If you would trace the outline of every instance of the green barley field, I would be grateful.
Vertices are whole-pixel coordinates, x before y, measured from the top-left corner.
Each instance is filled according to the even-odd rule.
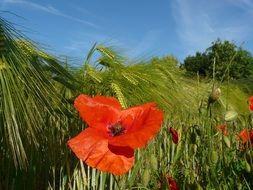
[[[112,190],[116,189],[127,190],[133,189],[140,190],[178,189],[201,190],[229,190],[233,189],[246,190],[253,189],[253,134],[251,130],[253,126],[253,114],[250,108],[250,98],[253,94],[252,83],[248,80],[234,80],[230,75],[230,61],[226,62],[227,68],[221,77],[216,77],[216,67],[217,61],[213,61],[212,78],[203,77],[197,73],[190,76],[186,73],[185,69],[180,67],[177,58],[170,56],[143,61],[135,62],[123,57],[116,49],[98,44],[93,44],[81,67],[74,67],[66,60],[59,59],[49,53],[23,35],[4,19],[0,17],[0,190],[7,190],[23,189],[28,190]],[[74,101],[81,93],[91,97],[98,96],[116,97],[123,109],[145,104],[149,102],[155,102],[158,109],[163,112],[163,120],[158,132],[146,143],[144,147],[135,149],[133,166],[122,175],[115,175],[87,165],[85,161],[79,160],[68,146],[67,142],[89,126],[81,119],[78,112],[74,106]]]

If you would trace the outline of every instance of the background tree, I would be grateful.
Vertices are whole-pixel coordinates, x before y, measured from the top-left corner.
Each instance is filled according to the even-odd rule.
[[[184,64],[183,66],[186,70],[189,74],[198,73],[203,76],[207,76],[208,74],[208,68],[210,63],[207,55],[204,53],[197,52],[195,55],[196,56],[189,56],[184,60]]]
[[[211,44],[213,45],[206,49],[204,53],[197,52],[194,56],[188,56],[184,61],[184,67],[188,73],[192,74],[193,73],[198,73],[203,76],[212,77],[214,68],[215,68],[215,76],[219,79],[225,79],[228,75],[234,79],[238,79],[247,78],[252,75],[253,67],[253,59],[251,53],[247,51],[240,47],[237,47],[233,42],[225,41],[221,41],[219,39]],[[213,66],[215,61],[215,67]]]

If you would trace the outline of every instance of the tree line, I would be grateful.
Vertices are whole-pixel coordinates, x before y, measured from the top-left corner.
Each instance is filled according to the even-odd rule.
[[[245,79],[253,77],[253,59],[252,54],[248,51],[242,48],[241,45],[239,48],[234,42],[226,41],[228,40],[223,41],[219,39],[214,41],[211,46],[207,48],[204,52],[197,52],[193,55],[187,56],[184,61],[179,68],[185,69],[187,74],[191,75],[195,75],[197,74],[202,77],[208,78],[212,78],[214,77],[218,80],[223,80],[228,78],[236,80],[239,79]]]

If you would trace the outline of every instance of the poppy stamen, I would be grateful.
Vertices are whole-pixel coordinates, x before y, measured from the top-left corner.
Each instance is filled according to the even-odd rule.
[[[118,136],[124,133],[125,131],[125,129],[121,124],[117,123],[109,127],[109,134],[112,136]]]

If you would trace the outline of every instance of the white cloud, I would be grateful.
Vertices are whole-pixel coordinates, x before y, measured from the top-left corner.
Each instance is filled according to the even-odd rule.
[[[54,7],[50,5],[45,6],[40,4],[34,3],[29,1],[21,0],[4,0],[3,4],[4,3],[9,4],[18,4],[31,8],[35,9],[52,14],[54,15],[63,17],[68,19],[74,21],[87,25],[92,26],[90,27],[98,28],[98,26],[91,22],[81,19],[74,17],[70,15],[64,13]]]
[[[151,57],[160,50],[156,48],[158,40],[159,40],[161,35],[161,31],[159,30],[151,30],[144,34],[143,36],[139,41],[135,42],[131,42],[120,39],[120,37],[114,36],[110,36],[105,34],[93,32],[87,33],[76,32],[74,36],[69,40],[68,45],[64,46],[65,51],[69,54],[78,54],[87,52],[91,48],[94,43],[98,43],[107,46],[115,47],[118,51],[127,57],[129,56],[130,57],[138,60],[139,59],[147,58]]]
[[[142,39],[134,46],[136,47],[132,47],[130,51],[127,52],[127,54],[133,58],[142,58],[147,56],[150,57],[154,54],[158,52],[160,50],[156,49],[155,48],[156,44],[158,41],[160,37],[162,32],[160,30],[156,30],[154,29],[147,32],[147,33],[143,35]]]
[[[69,53],[80,54],[80,53],[83,54],[89,51],[90,49],[94,44],[95,43],[103,44],[107,46],[113,45],[116,46],[120,44],[119,41],[114,38],[115,39],[113,39],[106,35],[101,33],[93,32],[87,33],[89,32],[75,32],[75,35],[72,36],[67,45],[62,48],[65,50],[69,55]]]
[[[232,40],[238,43],[241,43],[250,39],[250,35],[253,31],[252,26],[251,28],[252,23],[249,19],[247,14],[241,13],[235,13],[239,16],[234,16],[232,12],[228,12],[231,8],[233,11],[236,6],[229,2],[234,0],[220,1],[218,0],[208,1],[187,0],[173,0],[171,5],[172,11],[173,16],[176,23],[176,28],[177,34],[184,48],[187,55],[195,53],[197,51],[202,51],[212,44],[210,43],[218,38],[229,40]],[[245,3],[245,9],[247,3],[249,10],[253,3],[249,0],[239,0]]]
[[[253,1],[251,0],[235,0],[237,1],[233,0],[228,0],[226,1],[232,4],[237,7],[242,7],[240,8],[246,9],[253,8]]]

